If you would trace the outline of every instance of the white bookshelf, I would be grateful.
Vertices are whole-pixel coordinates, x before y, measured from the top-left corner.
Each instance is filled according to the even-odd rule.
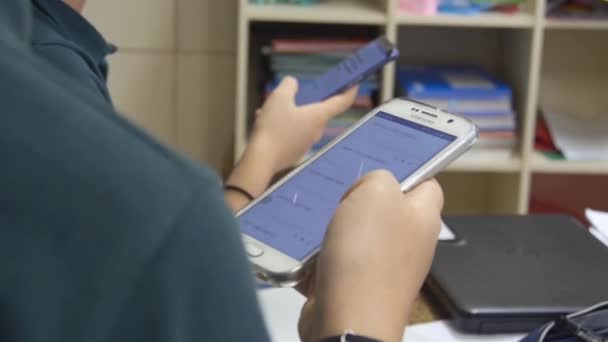
[[[465,154],[449,166],[448,166],[447,171],[460,172],[486,172],[490,173],[501,172],[501,173],[508,172],[516,173],[520,171],[522,167],[522,165],[520,157],[516,155],[512,155],[507,157],[503,156],[493,156],[489,153],[485,152],[478,154],[474,152]]]
[[[496,13],[481,14],[476,16],[468,16],[441,14],[434,16],[421,16],[413,14],[400,13],[396,16],[398,25],[425,26],[450,27],[463,27],[482,28],[486,27],[493,28],[530,28],[534,26],[534,18],[532,14],[528,13],[519,13],[511,15]]]
[[[535,172],[549,174],[568,174],[591,175],[608,175],[608,161],[574,161],[552,160],[537,152],[534,152],[531,161],[531,169]]]
[[[534,134],[539,105],[543,103],[565,107],[574,115],[585,115],[591,111],[608,113],[608,98],[605,94],[608,84],[608,34],[608,20],[558,20],[544,18],[545,0],[528,0],[522,11],[513,15],[492,13],[475,16],[440,15],[429,17],[412,15],[398,11],[398,0],[325,0],[322,4],[304,7],[284,5],[254,5],[245,0],[239,0],[237,65],[237,89],[235,125],[235,160],[239,158],[246,144],[248,128],[253,109],[253,94],[257,65],[256,27],[273,23],[279,31],[288,30],[297,25],[308,28],[322,27],[349,28],[355,35],[360,30],[376,30],[398,44],[402,54],[399,63],[472,63],[479,64],[496,73],[514,87],[514,106],[518,113],[520,142],[511,156],[498,157],[465,155],[449,167],[439,178],[446,193],[446,211],[456,213],[527,213],[534,174],[608,175],[608,162],[579,162],[550,160],[533,150]],[[381,86],[381,100],[387,100],[395,96],[395,63],[384,68]]]
[[[546,29],[555,30],[608,30],[608,20],[587,20],[565,19],[547,19],[544,25]]]
[[[358,0],[337,0],[313,6],[294,6],[286,4],[260,5],[246,5],[243,9],[247,19],[251,21],[282,22],[317,23],[362,24],[372,24],[382,25],[387,22],[386,12],[378,1]]]

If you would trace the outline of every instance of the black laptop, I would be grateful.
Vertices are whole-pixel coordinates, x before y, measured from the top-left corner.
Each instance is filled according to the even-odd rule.
[[[457,328],[468,332],[487,333],[526,332],[558,317],[608,299],[608,248],[593,237],[586,228],[573,218],[562,215],[534,215],[530,216],[476,216],[446,217],[444,221],[457,237],[455,241],[445,241],[439,243],[427,285],[431,293],[450,313]]]

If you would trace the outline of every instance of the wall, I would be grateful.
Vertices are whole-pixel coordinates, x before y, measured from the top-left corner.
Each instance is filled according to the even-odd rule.
[[[111,66],[109,84],[114,100],[119,110],[162,140],[195,159],[209,164],[220,172],[230,167],[233,135],[236,29],[237,4],[235,0],[88,0],[84,15],[96,25],[108,40],[119,47],[119,52],[109,59]]]

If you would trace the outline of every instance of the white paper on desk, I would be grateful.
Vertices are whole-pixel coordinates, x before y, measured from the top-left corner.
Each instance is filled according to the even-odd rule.
[[[442,225],[439,237],[438,239],[441,241],[447,241],[454,240],[456,237],[452,230],[442,221]]]
[[[556,145],[568,160],[608,160],[608,115],[602,115],[592,118],[584,118],[566,114],[555,111],[550,108],[543,106],[543,113],[552,136]]]
[[[589,208],[585,210],[585,214],[586,218],[590,221],[595,228],[607,237],[608,237],[608,212],[604,212],[596,210],[590,209]]]
[[[600,232],[597,228],[592,226],[591,228],[590,226],[589,232],[596,238],[606,246],[608,247],[608,236],[606,236]]]
[[[448,321],[437,321],[435,322],[427,323],[415,325],[407,328],[404,337],[404,342],[428,342],[432,341],[453,342],[504,342],[516,342],[521,340],[526,334],[510,334],[482,335],[462,333],[456,330],[450,325]]]
[[[262,310],[272,341],[285,342],[300,342],[297,327],[301,309],[305,301],[304,297],[296,291],[288,288],[275,289],[258,290],[258,296]],[[439,321],[435,322],[415,325],[407,328],[404,337],[404,341],[409,342],[441,341],[446,342],[454,341],[471,342],[483,341],[494,342],[513,342],[518,341],[525,335],[521,334],[479,335],[462,333],[457,331],[446,321]]]
[[[586,218],[591,222],[592,226],[590,229],[590,233],[607,246],[608,246],[608,212],[604,212],[591,209],[586,209],[585,214]]]
[[[258,290],[258,297],[270,336],[272,341],[289,342],[300,342],[297,327],[301,309],[306,300],[305,297],[293,289],[287,288],[274,288],[272,289]]]

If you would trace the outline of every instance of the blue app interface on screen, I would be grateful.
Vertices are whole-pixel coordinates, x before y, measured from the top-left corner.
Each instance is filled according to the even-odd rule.
[[[389,170],[401,182],[432,158],[453,141],[456,137],[384,112],[378,112],[341,141],[239,217],[242,232],[273,247],[294,259],[303,260],[321,245],[327,226],[339,204],[342,195],[360,178],[373,170],[382,169]]]

